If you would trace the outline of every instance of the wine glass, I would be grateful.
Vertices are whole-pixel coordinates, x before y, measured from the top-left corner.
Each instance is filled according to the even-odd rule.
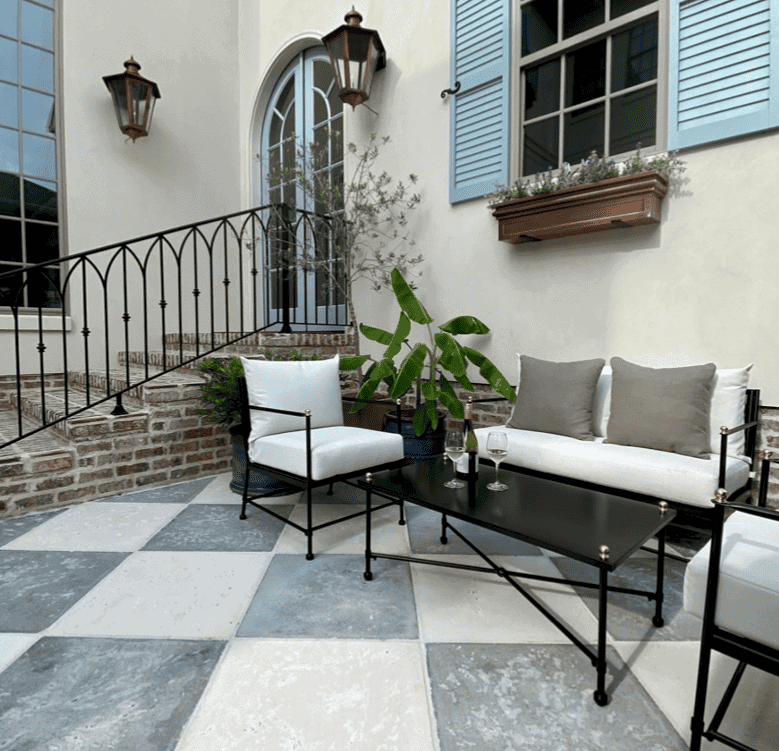
[[[507,445],[507,433],[503,431],[492,431],[488,433],[487,442],[487,455],[494,461],[496,470],[495,481],[487,485],[487,489],[498,491],[508,490],[508,486],[500,482],[498,478],[498,467],[500,463],[508,454]]]
[[[446,434],[444,449],[447,456],[451,461],[454,473],[452,480],[444,483],[444,487],[451,488],[460,488],[465,487],[465,483],[456,478],[456,462],[465,454],[465,447],[464,434],[462,430],[457,429],[453,430],[448,430]]]

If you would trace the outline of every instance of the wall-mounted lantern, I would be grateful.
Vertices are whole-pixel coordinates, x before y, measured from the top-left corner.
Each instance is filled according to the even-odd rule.
[[[126,69],[124,73],[103,77],[104,82],[111,93],[120,129],[126,135],[132,138],[133,142],[139,137],[147,136],[150,129],[155,100],[161,97],[157,84],[145,78],[139,74],[140,65],[131,57],[124,65]]]
[[[353,8],[344,18],[346,23],[323,37],[322,41],[328,51],[331,63],[339,90],[339,97],[354,108],[369,99],[374,73],[386,66],[386,57],[384,48],[377,31],[360,27],[363,16]]]

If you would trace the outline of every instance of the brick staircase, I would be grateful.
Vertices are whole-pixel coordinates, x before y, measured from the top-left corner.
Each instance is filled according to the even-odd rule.
[[[116,403],[113,399],[36,433],[0,451],[0,518],[14,516],[33,510],[52,508],[148,487],[161,486],[229,470],[231,453],[229,435],[225,427],[206,422],[198,413],[201,388],[205,380],[194,361],[131,390],[122,398],[127,415],[111,415]],[[121,353],[117,368],[108,372],[67,372],[67,394],[64,374],[46,376],[42,396],[39,376],[24,376],[21,380],[22,423],[25,431],[41,426],[44,413],[49,421],[59,418],[73,409],[103,397],[109,382],[112,391],[126,384],[125,353],[129,361],[131,383],[146,378],[146,354],[142,352]],[[148,375],[161,374],[163,362],[170,368],[196,356],[228,357],[237,353],[254,357],[267,350],[285,352],[296,349],[307,355],[317,352],[327,355],[355,353],[355,342],[352,334],[319,332],[287,334],[255,334],[238,344],[228,345],[210,355],[202,354],[228,340],[226,333],[217,337],[188,335],[166,337],[166,351],[148,353]],[[18,434],[18,396],[15,376],[0,376],[0,440],[5,442]]]

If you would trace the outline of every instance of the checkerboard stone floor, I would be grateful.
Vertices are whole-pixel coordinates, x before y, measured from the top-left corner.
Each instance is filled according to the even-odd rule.
[[[552,751],[585,750],[673,751],[686,748],[701,625],[681,608],[683,565],[669,562],[665,629],[652,628],[648,601],[614,595],[610,600],[607,690],[613,695],[609,707],[599,708],[591,698],[596,675],[587,658],[508,585],[489,575],[388,560],[376,561],[373,582],[363,580],[363,518],[327,528],[315,537],[316,560],[307,563],[303,535],[255,509],[244,523],[239,520],[239,497],[229,491],[227,474],[0,522],[0,751],[227,751],[231,749],[369,751]],[[437,515],[410,505],[407,526],[399,526],[394,507],[377,512],[374,525],[375,550],[469,563],[475,558],[456,538],[441,546]],[[779,681],[750,668],[724,726],[763,750],[778,748],[779,721],[774,710]],[[459,526],[501,564],[536,573],[576,577],[593,575],[578,564],[506,538]],[[535,583],[531,589],[589,644],[597,639],[593,596],[562,584]],[[328,520],[362,502],[359,492],[340,484],[333,496],[317,493],[316,520]],[[654,560],[643,553],[617,570],[616,582],[653,588]],[[299,519],[304,512],[300,494],[271,500],[280,515]],[[722,693],[733,662],[721,657],[714,664],[714,692]],[[702,541],[678,539],[678,546],[699,546]]]

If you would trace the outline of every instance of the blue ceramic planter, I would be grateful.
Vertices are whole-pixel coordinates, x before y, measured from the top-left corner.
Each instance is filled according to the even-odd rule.
[[[416,436],[411,418],[401,417],[401,432],[404,442],[405,465],[409,465],[429,460],[444,453],[445,433],[445,421],[443,415],[439,415],[438,427],[434,430],[430,427],[420,436]],[[385,415],[384,431],[398,434],[397,417],[395,413],[390,412]]]

